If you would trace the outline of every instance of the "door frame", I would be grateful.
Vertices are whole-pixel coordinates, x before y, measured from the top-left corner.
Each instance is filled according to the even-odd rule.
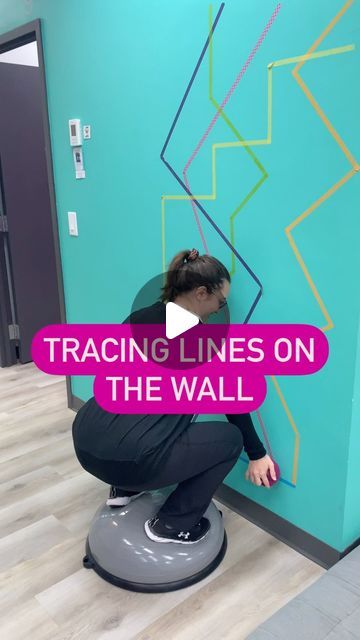
[[[55,258],[61,322],[66,324],[66,312],[63,276],[60,247],[58,220],[56,202],[51,143],[45,70],[42,36],[42,19],[36,19],[0,35],[0,54],[21,46],[35,41],[37,45],[40,79],[40,95],[45,146],[46,168],[49,188],[52,231],[55,254]],[[8,338],[1,329],[4,325],[0,322],[0,348],[2,347],[3,361],[2,366],[8,366],[14,363],[8,348]],[[5,305],[0,305],[2,309],[2,318],[8,317],[8,300],[6,296],[4,282],[0,283],[0,292],[2,300],[5,300]],[[70,408],[72,397],[71,378],[66,376],[67,401]]]

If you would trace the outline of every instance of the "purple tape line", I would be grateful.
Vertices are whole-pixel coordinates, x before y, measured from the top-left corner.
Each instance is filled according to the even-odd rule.
[[[186,193],[194,199],[192,200],[203,214],[244,267],[259,286],[259,291],[244,321],[244,324],[249,321],[261,297],[263,289],[262,284],[255,274],[232,244],[198,200],[194,198],[190,190],[181,179],[174,169],[166,159],[165,154],[167,148],[193,83],[196,77],[209,45],[210,39],[209,35],[202,50],[199,58],[187,87],[167,136],[163,147],[160,156],[165,165]],[[214,33],[223,10],[225,3],[221,3],[219,10],[215,18],[211,31],[211,35]],[[277,12],[281,6],[278,4]]]
[[[221,113],[227,104],[250,65],[258,50],[261,46],[276,17],[280,10],[280,4],[278,4],[255,45],[251,51],[246,61],[229,90],[216,113],[190,156],[183,170],[184,181],[187,187],[191,192],[191,187],[187,175],[189,169],[212,130],[216,123]],[[193,210],[206,253],[209,253],[199,219],[198,218],[197,210],[193,200],[189,200]]]

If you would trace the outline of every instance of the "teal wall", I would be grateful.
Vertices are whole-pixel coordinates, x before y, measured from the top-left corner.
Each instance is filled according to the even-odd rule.
[[[360,485],[359,481],[360,477],[360,326],[359,328],[356,355],[356,368],[352,396],[352,403],[353,407],[348,450],[347,475],[343,529],[343,535],[345,540],[356,540],[359,536],[360,508]]]
[[[188,179],[195,194],[210,194],[212,187],[211,144],[227,141],[267,139],[267,65],[271,62],[305,54],[343,7],[343,14],[319,45],[317,52],[355,44],[355,50],[307,61],[299,72],[344,143],[341,149],[292,75],[295,63],[273,68],[272,143],[218,150],[216,157],[217,200],[201,202],[228,238],[232,232],[235,247],[263,284],[264,291],[250,322],[304,322],[326,329],[331,354],[325,369],[310,377],[268,378],[268,395],[259,413],[252,414],[256,429],[282,468],[282,482],[269,492],[244,481],[247,457],[243,455],[225,481],[232,487],[340,551],[360,536],[359,483],[360,355],[357,351],[360,309],[359,176],[353,170],[360,155],[359,3],[339,0],[283,0],[279,14],[224,110],[228,120],[220,116],[191,166]],[[135,294],[147,279],[161,272],[163,261],[161,195],[184,193],[158,156],[208,34],[208,0],[76,0],[0,0],[1,29],[2,33],[40,16],[42,21],[56,192],[68,322],[118,322],[127,315]],[[277,4],[272,0],[227,0],[213,38],[213,96],[220,104],[249,55]],[[170,143],[167,157],[179,174],[216,111],[209,97],[209,55],[205,56]],[[244,321],[259,287],[200,212],[201,225],[209,251],[234,270],[231,301],[232,321]],[[179,248],[195,246],[204,250],[189,201],[167,201],[165,217],[166,263]],[[92,140],[83,142],[87,178],[76,182],[68,136],[68,119],[74,117],[92,125]],[[291,232],[300,255],[296,255],[284,229],[345,176],[349,178]],[[92,392],[91,378],[74,378],[73,392],[85,400]],[[67,210],[78,211],[79,238],[68,236]],[[246,198],[245,203],[231,225],[230,216]],[[221,5],[214,3],[214,16]]]

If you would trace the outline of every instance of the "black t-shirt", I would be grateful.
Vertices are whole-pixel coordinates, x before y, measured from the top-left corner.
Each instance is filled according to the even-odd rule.
[[[192,415],[175,414],[161,415],[137,414],[115,414],[107,412],[99,406],[93,395],[79,410],[73,424],[73,432],[75,448],[102,459],[115,460],[135,460],[140,464],[150,455],[154,455],[159,465],[166,456],[173,443],[188,426],[192,419]],[[244,447],[249,459],[258,459],[266,455],[266,451],[254,428],[250,414],[225,414],[228,420],[239,427],[242,433],[244,441]],[[123,323],[150,324],[161,324],[166,322],[166,304],[158,300],[154,304],[131,313]]]

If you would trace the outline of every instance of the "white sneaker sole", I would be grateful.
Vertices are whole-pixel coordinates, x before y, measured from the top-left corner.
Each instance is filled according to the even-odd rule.
[[[144,525],[144,527],[146,534],[152,541],[159,542],[171,543],[180,544],[184,544],[188,545],[191,544],[195,544],[202,540],[207,534],[208,532],[205,533],[202,537],[195,541],[192,541],[180,540],[164,538],[153,533],[150,529],[149,524],[149,520],[147,520]]]
[[[143,491],[133,496],[126,496],[113,498],[109,498],[106,502],[107,506],[125,506],[142,495],[146,493],[146,491]]]

